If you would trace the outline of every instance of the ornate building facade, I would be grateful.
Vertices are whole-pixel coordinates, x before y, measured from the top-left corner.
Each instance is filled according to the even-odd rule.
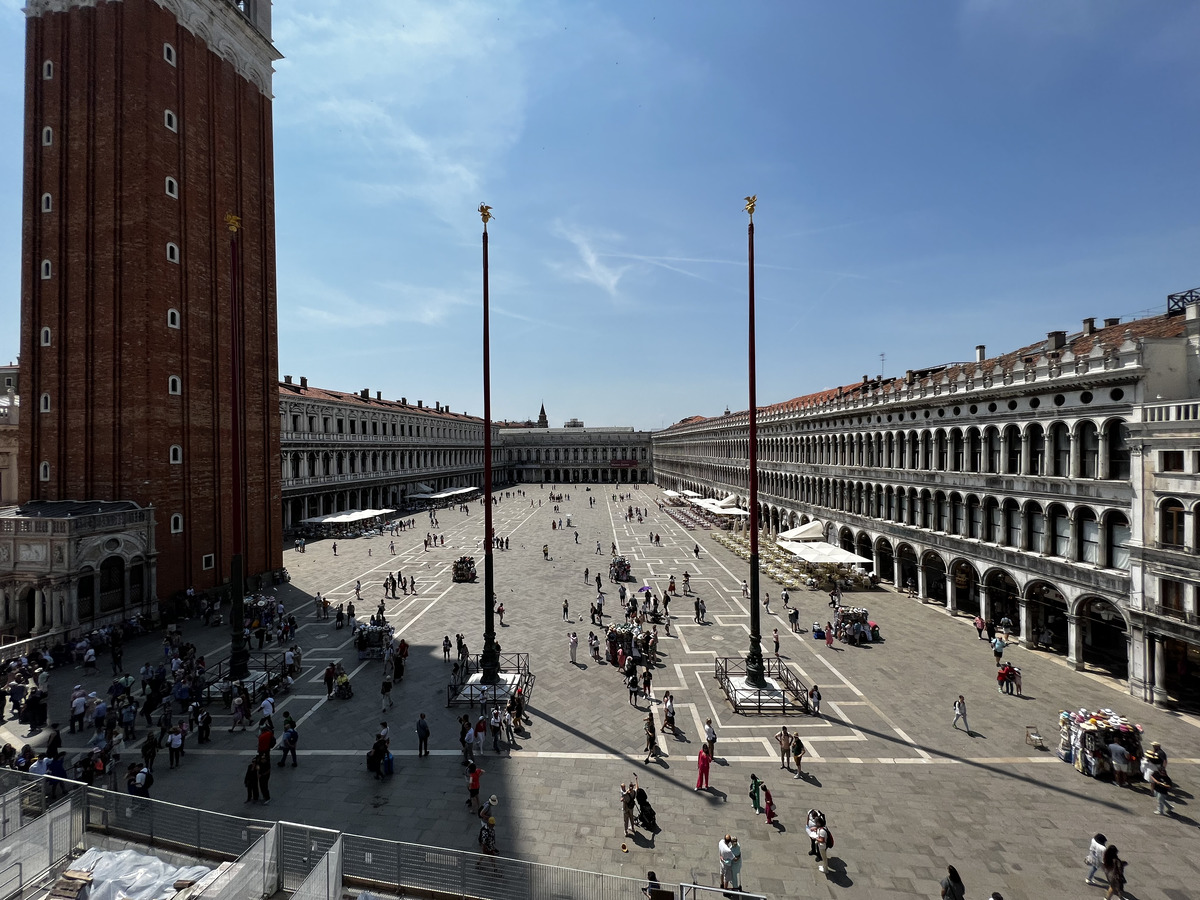
[[[230,497],[235,479],[245,485],[245,570],[252,576],[281,566],[271,78],[277,53],[271,42],[271,0],[27,0],[25,131],[21,309],[21,377],[26,410],[20,421],[20,501],[131,503],[157,517],[157,590],[165,595],[222,584],[229,576],[235,529]],[[241,217],[236,269],[225,214]],[[131,598],[155,591],[145,565]],[[234,452],[232,422],[236,413],[243,423],[241,452]],[[111,554],[132,570],[137,561],[120,545]],[[233,375],[234,346],[241,348],[240,392]],[[104,567],[72,573],[82,583]],[[237,458],[245,460],[244,478],[234,476]],[[240,315],[230,300],[236,287]]]
[[[550,428],[543,405],[540,411],[538,423],[503,423],[500,435],[503,460],[513,480],[520,483],[573,484],[646,484],[654,481],[653,432],[637,431],[631,427],[587,428],[579,419],[568,420],[562,428]]]
[[[1092,664],[1128,680],[1131,693],[1146,699],[1191,694],[1197,686],[1197,504],[1196,424],[1187,418],[1194,403],[1158,405],[1159,398],[1200,398],[1200,309],[1194,301],[1171,314],[1129,322],[1085,320],[1080,332],[1052,332],[1045,340],[996,358],[979,346],[975,360],[908,372],[902,379],[873,379],[770,406],[759,412],[760,522],[773,533],[816,518],[824,524],[827,540],[865,557],[883,579],[909,585],[957,613],[1014,619],[1023,640],[1046,639],[1076,667]],[[747,494],[748,416],[744,413],[685,419],[654,436],[654,453],[658,484],[718,496]]]
[[[461,487],[483,486],[483,420],[463,413],[453,413],[439,402],[428,408],[423,401],[387,400],[365,389],[356,394],[311,387],[304,376],[296,384],[290,375],[279,386],[279,409],[282,444],[283,528],[292,529],[306,518],[355,509],[402,508],[410,495]],[[502,468],[495,426],[493,430],[494,482],[499,485],[509,480]]]

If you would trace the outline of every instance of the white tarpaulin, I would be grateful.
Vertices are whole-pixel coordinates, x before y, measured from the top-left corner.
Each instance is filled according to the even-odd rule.
[[[206,866],[177,867],[150,856],[130,850],[111,852],[92,848],[70,864],[71,869],[91,872],[93,880],[86,893],[89,900],[157,900],[175,895],[174,884],[178,881],[193,881],[200,883],[215,876],[213,870]]]
[[[730,494],[718,503],[717,505],[723,508],[736,508],[737,504],[737,500],[736,495]]]
[[[695,498],[701,497],[702,495],[696,492],[688,490],[682,491],[683,496]]]
[[[818,541],[809,541],[800,543],[789,541],[778,541],[777,545],[788,552],[809,562],[818,563],[841,563],[852,564],[871,563],[872,561],[834,545]]]
[[[671,498],[679,497],[681,495],[675,491],[669,490],[665,490],[661,492],[663,496]]]
[[[481,491],[481,488],[475,487],[463,487],[465,488],[449,489],[433,495],[428,499],[439,500],[448,499],[469,493]]]
[[[821,541],[825,538],[823,522],[814,520],[778,534],[778,539],[782,541]]]

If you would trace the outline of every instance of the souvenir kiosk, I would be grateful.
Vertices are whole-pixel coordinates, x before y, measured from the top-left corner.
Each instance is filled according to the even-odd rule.
[[[1084,709],[1060,712],[1060,739],[1058,753],[1060,759],[1073,765],[1077,771],[1092,777],[1111,777],[1113,772],[1109,745],[1115,742],[1126,749],[1132,764],[1129,778],[1133,781],[1141,780],[1140,765],[1143,757],[1142,744],[1143,727],[1106,708],[1093,712]]]

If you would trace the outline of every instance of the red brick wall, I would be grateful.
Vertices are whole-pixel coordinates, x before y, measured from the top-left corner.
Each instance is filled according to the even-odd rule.
[[[23,392],[37,410],[42,392],[50,392],[53,411],[22,416],[22,499],[129,499],[156,507],[159,597],[187,587],[206,588],[227,579],[232,548],[230,236],[222,220],[228,211],[242,216],[240,285],[243,307],[247,570],[252,574],[281,566],[277,344],[271,101],[151,0],[127,0],[27,19],[22,319]],[[167,175],[180,182],[179,200],[165,194]],[[166,260],[168,240],[182,250],[179,265]],[[182,328],[168,329],[168,309],[180,310]],[[183,447],[183,465],[169,464],[169,447]],[[177,134],[162,123],[167,108],[177,114]],[[182,396],[167,393],[171,375],[182,378]],[[173,514],[184,516],[183,534],[169,533]],[[176,49],[175,67],[163,60],[164,41]],[[41,129],[54,128],[54,146],[41,146]],[[41,194],[52,193],[54,211],[41,213]],[[52,261],[53,278],[40,279],[41,259]],[[40,329],[52,328],[52,347],[40,347]],[[41,461],[51,464],[50,482],[38,480]],[[47,59],[55,64],[53,79],[44,80],[41,68]],[[216,556],[214,570],[202,571],[202,556]]]

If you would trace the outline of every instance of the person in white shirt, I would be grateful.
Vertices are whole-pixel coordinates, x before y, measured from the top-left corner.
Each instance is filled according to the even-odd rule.
[[[261,703],[260,710],[262,717],[262,722],[266,724],[274,731],[273,714],[275,710],[275,705],[272,697],[268,697]]]

